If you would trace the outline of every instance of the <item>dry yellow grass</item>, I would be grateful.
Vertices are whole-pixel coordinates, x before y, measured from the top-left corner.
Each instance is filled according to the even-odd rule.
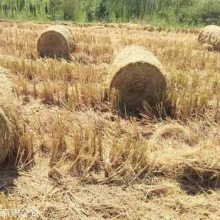
[[[4,193],[0,196],[1,208],[16,207],[38,208],[39,219],[188,219],[219,219],[220,177],[220,111],[219,107],[220,95],[220,54],[216,52],[209,52],[197,42],[197,31],[176,31],[128,25],[75,25],[69,26],[75,38],[76,48],[74,61],[46,59],[42,60],[37,58],[37,50],[33,50],[38,36],[48,25],[1,22],[0,33],[0,66],[9,69],[15,83],[14,89],[22,105],[22,135],[20,139],[20,160],[18,173],[4,171],[0,173],[0,190]],[[118,115],[109,96],[108,73],[115,54],[122,48],[132,44],[143,46],[153,52],[162,63],[167,73],[168,98],[171,100],[170,107],[174,117],[165,119],[152,117],[145,111],[139,117],[123,118]],[[35,162],[34,166],[27,166],[34,157]]]

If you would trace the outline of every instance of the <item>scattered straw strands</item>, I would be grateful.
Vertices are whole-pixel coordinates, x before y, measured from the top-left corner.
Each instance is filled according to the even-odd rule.
[[[142,47],[136,46],[128,46],[119,53],[116,57],[113,63],[111,73],[111,78],[112,78],[110,86],[111,88],[115,88],[119,96],[122,103],[126,105],[126,109],[130,111],[141,109],[144,103],[152,107],[156,106],[160,101],[163,101],[166,95],[166,81],[163,68],[160,62],[151,52],[147,51]]]
[[[199,35],[198,41],[201,43],[211,46],[212,49],[216,50],[220,50],[220,28],[219,26],[211,25],[202,29],[202,30]]]
[[[74,49],[74,40],[72,35],[71,30],[66,27],[59,25],[55,26],[52,26],[48,28],[43,32],[42,32],[37,41],[37,50],[40,57],[61,58],[71,59],[70,58],[70,54]]]

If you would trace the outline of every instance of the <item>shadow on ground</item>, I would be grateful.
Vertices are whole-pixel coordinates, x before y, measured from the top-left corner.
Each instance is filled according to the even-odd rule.
[[[185,168],[179,179],[180,185],[181,183],[181,187],[187,194],[191,195],[195,195],[203,193],[210,193],[214,190],[220,190],[220,171],[216,170],[206,169],[199,169],[195,167],[190,167]]]
[[[10,193],[15,188],[15,184],[14,182],[18,177],[19,176],[18,173],[17,169],[11,169],[7,168],[7,169],[0,168],[0,192],[4,192],[6,194]]]

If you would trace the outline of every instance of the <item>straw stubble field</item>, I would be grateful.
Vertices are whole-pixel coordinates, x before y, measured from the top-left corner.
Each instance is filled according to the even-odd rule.
[[[16,170],[7,167],[15,162],[9,160],[0,174],[0,209],[11,208],[37,208],[39,219],[203,219],[220,219],[220,111],[219,107],[220,95],[220,53],[206,50],[197,41],[199,31],[181,31],[126,25],[69,25],[76,42],[76,49],[71,61],[37,58],[36,41],[39,35],[49,25],[26,23],[0,22],[0,66],[7,69],[14,84],[14,89],[21,107],[19,117],[19,126],[22,131],[22,136],[19,141],[19,161],[16,161]],[[109,94],[109,71],[115,55],[122,47],[133,44],[143,46],[155,54],[162,63],[167,74],[168,94],[171,104],[172,116],[165,119],[153,117],[147,110],[137,117],[121,117],[115,110],[113,100]]]

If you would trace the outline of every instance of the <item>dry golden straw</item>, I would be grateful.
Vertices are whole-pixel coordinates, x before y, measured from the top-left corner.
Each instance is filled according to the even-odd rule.
[[[151,52],[147,51],[142,47],[136,46],[128,46],[119,53],[116,57],[113,63],[112,68],[112,74],[113,76],[110,87],[115,88],[119,95],[121,102],[126,105],[126,110],[136,110],[142,107],[144,103],[152,107],[156,106],[159,102],[163,101],[166,95],[166,81],[163,68],[160,62]]]
[[[216,50],[220,50],[220,27],[215,25],[211,25],[202,29],[202,31],[200,32],[198,40],[202,43],[207,45],[213,49]]]
[[[40,57],[60,58],[64,58],[69,59],[70,57],[70,53],[73,51],[74,47],[74,40],[72,35],[71,30],[66,27],[62,26],[58,25],[60,26],[52,26],[48,28],[43,32],[41,34],[37,41],[37,50]]]

